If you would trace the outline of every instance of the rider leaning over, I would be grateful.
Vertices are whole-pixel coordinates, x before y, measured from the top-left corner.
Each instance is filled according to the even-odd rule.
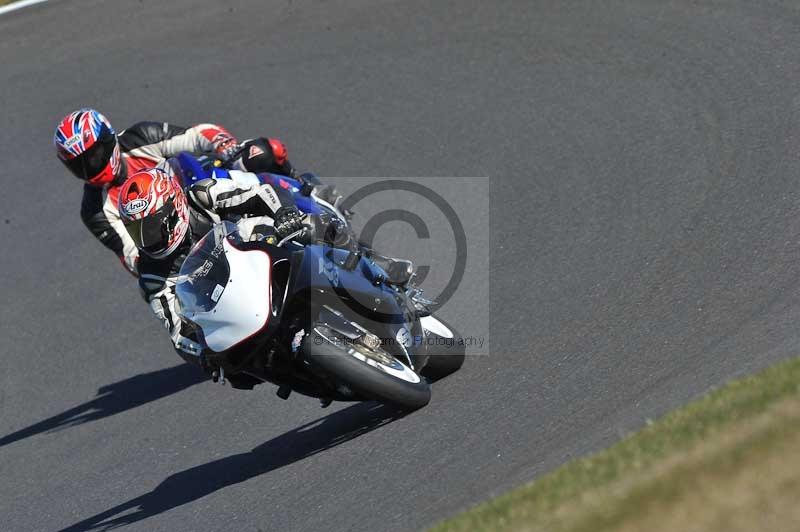
[[[89,108],[74,111],[63,118],[56,128],[54,140],[58,158],[73,175],[84,182],[80,214],[84,223],[97,239],[116,254],[127,270],[134,275],[138,275],[139,253],[134,242],[125,229],[117,207],[120,188],[128,176],[140,171],[157,167],[172,175],[172,170],[165,160],[184,151],[199,154],[229,155],[239,147],[238,141],[225,129],[215,124],[201,124],[188,128],[161,122],[139,122],[117,134],[107,119],[97,111]],[[285,146],[277,139],[259,138],[244,142],[243,156],[236,164],[243,170],[293,175],[293,169],[288,160]]]
[[[204,366],[202,359],[203,346],[194,335],[191,327],[181,321],[176,308],[175,286],[180,269],[193,243],[208,232],[215,222],[222,220],[238,221],[244,218],[270,226],[279,239],[303,228],[303,221],[291,195],[284,189],[267,184],[244,185],[229,179],[205,178],[192,185],[184,192],[176,177],[157,167],[135,173],[118,190],[118,210],[126,235],[142,253],[138,266],[140,291],[155,315],[169,332],[174,346],[184,360]]]

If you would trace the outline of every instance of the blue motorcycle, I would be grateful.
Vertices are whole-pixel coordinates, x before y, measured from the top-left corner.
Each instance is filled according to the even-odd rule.
[[[374,400],[414,410],[430,402],[430,382],[457,371],[464,361],[464,344],[453,328],[430,313],[431,302],[421,297],[421,291],[411,285],[410,263],[382,257],[350,240],[343,246],[321,237],[302,244],[295,234],[279,240],[272,234],[247,235],[240,225],[226,221],[214,226],[191,250],[181,268],[176,287],[181,319],[193,326],[198,337],[207,346],[206,359],[224,383],[226,377],[239,388],[250,388],[265,381],[278,385],[278,395],[286,400],[292,391],[319,398],[324,407],[334,401]],[[335,205],[314,193],[319,185],[272,174],[244,175],[182,154],[182,179],[185,185],[208,176],[220,179],[257,179],[291,191],[300,210],[315,215],[340,218],[342,225],[348,221]]]
[[[243,185],[268,184],[289,191],[293,196],[297,207],[304,213],[315,215],[330,213],[346,222],[350,218],[349,213],[343,213],[337,208],[341,198],[333,192],[332,187],[323,186],[315,175],[307,173],[296,178],[270,173],[255,173],[229,169],[232,163],[237,157],[236,151],[227,159],[211,156],[196,156],[186,151],[170,161],[184,190],[197,182],[208,178],[232,180]]]

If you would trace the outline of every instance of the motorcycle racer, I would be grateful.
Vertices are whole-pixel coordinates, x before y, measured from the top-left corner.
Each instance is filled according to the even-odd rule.
[[[120,187],[128,176],[140,171],[157,167],[171,174],[171,170],[165,161],[183,151],[199,154],[217,154],[224,157],[240,148],[238,140],[222,127],[214,124],[200,124],[188,128],[162,122],[139,122],[117,134],[107,119],[95,109],[84,108],[73,112],[64,117],[56,128],[54,140],[58,158],[75,177],[85,182],[80,212],[83,223],[101,243],[115,253],[129,272],[136,276],[139,253],[134,242],[125,229],[117,207]],[[293,175],[293,171],[284,145],[277,139],[259,138],[244,142],[241,158],[236,163],[243,170]]]
[[[141,253],[138,269],[140,291],[155,315],[165,326],[179,355],[189,362],[202,365],[202,347],[187,324],[181,322],[176,311],[175,285],[180,268],[193,243],[207,233],[215,223],[224,220],[236,221],[251,217],[270,217],[276,237],[282,238],[303,228],[302,218],[290,194],[284,189],[267,184],[245,186],[228,179],[205,179],[193,184],[185,194],[175,176],[160,168],[154,168],[134,173],[118,190],[118,211],[127,235]]]

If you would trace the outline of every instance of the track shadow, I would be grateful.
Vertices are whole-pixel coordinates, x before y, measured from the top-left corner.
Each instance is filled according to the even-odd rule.
[[[191,468],[168,477],[152,491],[75,524],[60,532],[69,532],[109,530],[134,523],[160,514],[194,501],[219,490],[280,468],[341,444],[402,417],[404,413],[392,408],[374,403],[359,403],[283,434],[247,452],[230,456]]]
[[[42,433],[51,432],[100,419],[117,414],[181,391],[191,386],[207,380],[204,374],[196,368],[187,364],[181,364],[176,366],[138,375],[100,388],[95,399],[68,410],[62,413],[0,438],[0,447]]]

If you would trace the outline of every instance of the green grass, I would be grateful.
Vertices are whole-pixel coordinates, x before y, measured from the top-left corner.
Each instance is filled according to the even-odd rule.
[[[731,530],[739,523],[759,523],[758,518],[790,512],[782,501],[788,488],[794,502],[800,493],[800,456],[788,442],[800,441],[800,363],[800,359],[786,362],[754,376],[735,381],[695,402],[668,415],[602,452],[567,464],[529,485],[522,487],[439,524],[433,529],[438,532],[472,531],[535,530],[557,531],[648,530],[662,529],[658,521],[649,522],[655,515],[664,523],[669,515],[671,528],[681,529],[700,521],[710,524],[705,530]],[[775,469],[769,478],[764,478],[762,464],[770,464]],[[730,515],[737,515],[737,522],[731,522]]]

